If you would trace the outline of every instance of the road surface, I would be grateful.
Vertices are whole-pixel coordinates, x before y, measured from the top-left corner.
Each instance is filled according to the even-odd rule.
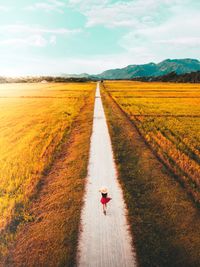
[[[93,131],[91,139],[90,156],[88,170],[88,174],[85,197],[85,203],[82,211],[81,222],[81,229],[79,238],[79,242],[77,260],[79,267],[129,267],[136,266],[136,259],[132,244],[131,236],[128,230],[128,226],[126,218],[126,210],[121,189],[118,182],[109,133],[103,108],[98,83],[97,85],[95,102],[93,126]],[[100,202],[101,195],[98,190],[103,186],[107,186],[109,192],[108,196],[112,197],[112,199],[108,204],[107,216],[103,214],[102,205]]]

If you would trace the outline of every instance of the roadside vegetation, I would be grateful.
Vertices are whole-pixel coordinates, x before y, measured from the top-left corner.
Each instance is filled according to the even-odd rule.
[[[56,261],[63,257],[72,259],[74,255],[73,252],[78,228],[79,216],[84,186],[84,178],[86,175],[87,164],[89,149],[89,143],[92,120],[95,83],[67,83],[65,84],[12,84],[0,85],[0,102],[1,106],[0,115],[0,125],[1,129],[0,138],[0,175],[1,179],[0,184],[0,259],[3,259],[8,253],[8,245],[14,241],[16,237],[16,233],[21,231],[27,225],[32,225],[48,211],[50,207],[55,216],[49,218],[48,215],[43,221],[43,227],[38,227],[34,234],[34,238],[28,241],[37,244],[33,252],[30,247],[26,247],[26,233],[23,237],[23,241],[18,248],[18,252],[28,253],[23,248],[30,249],[30,252],[37,257],[41,248],[38,243],[34,241],[41,232],[45,233],[45,223],[48,230],[49,238],[51,240],[51,228],[48,223],[53,226],[55,222],[65,225],[66,232],[62,232],[63,236],[58,235],[56,240],[61,241],[65,239],[65,245],[66,253],[62,251],[63,254],[59,259],[57,254],[63,249],[62,245],[55,247],[58,251],[53,252],[57,255]],[[66,152],[74,142],[75,137],[77,147],[76,158],[73,151],[69,154],[63,156],[67,161],[71,162],[73,156],[74,163],[69,163],[68,170],[66,174],[62,176],[62,184],[57,179],[58,185],[51,185],[51,191],[46,191],[48,198],[48,205],[43,207],[39,200],[44,188],[47,188],[46,182],[50,179],[48,176],[56,161],[62,160],[62,156],[63,146]],[[59,213],[58,202],[61,207],[65,206],[65,221]],[[75,210],[71,213],[66,213],[66,209],[75,202]],[[29,257],[30,261],[28,265],[24,265],[18,260],[14,266],[31,266],[31,257]],[[79,128],[75,132],[74,128],[77,123],[85,129],[85,133]],[[69,193],[77,186],[80,189],[70,197]],[[48,248],[49,243],[44,238],[41,246]],[[67,250],[66,247],[69,247],[68,238],[74,240],[71,248]],[[65,224],[69,216],[72,223],[71,228]],[[61,193],[60,189],[65,190],[66,199]],[[77,170],[74,169],[74,164],[81,167]],[[34,212],[35,205],[39,208]],[[55,177],[50,180],[55,181]]]
[[[123,188],[125,200],[128,207],[129,219],[140,266],[171,266],[196,267],[200,265],[200,217],[198,205],[199,199],[199,156],[198,152],[199,144],[199,86],[179,84],[149,84],[123,81],[125,82],[105,82],[101,85],[103,100],[112,141],[120,181]]]

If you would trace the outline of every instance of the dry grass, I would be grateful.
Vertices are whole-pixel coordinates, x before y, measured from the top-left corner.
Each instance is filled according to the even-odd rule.
[[[176,180],[172,174],[164,167],[151,150],[144,136],[138,130],[129,114],[124,112],[108,93],[112,90],[120,90],[120,94],[123,94],[123,83],[106,83],[103,89],[103,100],[109,127],[120,181],[123,188],[125,200],[128,206],[129,218],[139,263],[140,266],[147,267],[151,266],[168,267],[196,267],[200,266],[200,217],[198,209],[191,200],[186,191]],[[134,88],[135,83],[128,82],[124,85]]]
[[[0,103],[1,107],[0,114],[0,125],[1,129],[0,138],[0,175],[1,179],[0,184],[0,229],[2,233],[0,241],[0,254],[3,255],[7,252],[7,239],[11,239],[19,224],[34,221],[34,217],[29,213],[27,208],[37,195],[42,186],[41,180],[49,171],[52,164],[55,159],[55,153],[59,150],[64,140],[68,139],[75,120],[79,115],[80,110],[85,106],[89,99],[93,98],[95,85],[91,83],[77,84],[12,84],[0,86]],[[4,234],[9,231],[9,235]]]

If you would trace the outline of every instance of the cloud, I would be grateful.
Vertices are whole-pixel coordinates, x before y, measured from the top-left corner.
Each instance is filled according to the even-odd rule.
[[[87,9],[89,9],[94,7],[95,6],[100,6],[105,5],[110,3],[110,1],[108,0],[100,0],[102,1],[96,0],[83,0],[85,1],[81,0],[69,0],[68,3],[71,7],[72,6],[76,7],[78,5],[79,8],[84,9],[82,8]]]
[[[176,9],[175,12],[174,16],[173,16],[159,25],[155,25],[152,27],[141,28],[129,31],[128,33],[123,36],[119,42],[119,45],[124,48],[127,52],[142,56],[143,57],[145,53],[149,59],[148,55],[152,55],[152,60],[157,60],[162,59],[165,57],[181,58],[182,57],[192,57],[196,58],[200,53],[200,35],[197,27],[200,23],[200,18],[197,10],[179,9],[181,10]]]
[[[163,39],[156,41],[156,43],[161,44],[176,46],[178,46],[180,49],[180,46],[193,47],[199,46],[200,44],[200,37],[186,37],[184,38],[185,37],[181,38],[165,39]]]
[[[41,35],[34,35],[24,38],[10,38],[2,40],[0,40],[0,46],[6,46],[23,47],[45,47],[49,44],[53,46],[56,45],[57,37],[54,35],[50,36],[50,38],[45,38]]]
[[[0,5],[0,11],[6,12],[9,11],[10,8],[9,7]]]
[[[8,25],[0,26],[0,33],[2,33],[7,34],[5,33],[12,34],[28,33],[31,34],[48,34],[65,35],[79,33],[80,31],[80,29],[73,29],[73,30],[66,28],[57,28],[53,29],[45,28],[37,25],[33,25],[15,24],[10,24],[12,25]]]
[[[60,13],[64,13],[64,10],[63,10],[65,7],[66,6],[65,3],[62,2],[57,0],[50,0],[46,2],[41,2],[35,3],[31,5],[25,7],[24,9],[27,10],[33,11],[37,10],[41,10],[46,12],[50,12],[52,11]]]
[[[37,48],[44,47],[50,45],[55,46],[57,42],[57,36],[60,36],[67,37],[73,34],[77,34],[81,31],[78,29],[71,30],[67,28],[54,28],[56,29],[47,28],[36,25],[13,24],[12,24],[8,25],[0,26],[0,45],[3,46],[9,45],[13,45],[13,47],[26,47],[24,46],[33,47],[39,47]]]
[[[30,46],[31,47],[45,47],[48,43],[48,42],[43,36],[39,35],[35,35],[27,38],[11,38],[3,40],[0,41],[0,46],[7,46],[24,47]]]
[[[55,35],[54,35],[50,37],[49,43],[54,46],[55,44],[56,46],[57,39]]]
[[[143,28],[147,26],[152,26],[157,24],[163,21],[169,16],[172,11],[171,9],[179,6],[189,2],[189,0],[161,0],[151,0],[145,1],[141,0],[129,1],[118,1],[114,3],[110,0],[98,1],[85,0],[84,2],[79,0],[69,0],[69,5],[79,10],[82,14],[86,16],[87,20],[86,27],[92,27],[98,25],[102,25],[109,28],[120,27],[126,27]]]

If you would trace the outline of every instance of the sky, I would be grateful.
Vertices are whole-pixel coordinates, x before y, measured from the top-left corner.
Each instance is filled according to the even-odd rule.
[[[35,75],[58,75],[64,73],[86,73],[95,74],[111,68],[118,68],[133,64],[142,64],[152,62],[157,63],[168,58],[200,58],[200,0],[194,0],[100,0],[12,0],[0,1],[0,75],[14,76]]]

